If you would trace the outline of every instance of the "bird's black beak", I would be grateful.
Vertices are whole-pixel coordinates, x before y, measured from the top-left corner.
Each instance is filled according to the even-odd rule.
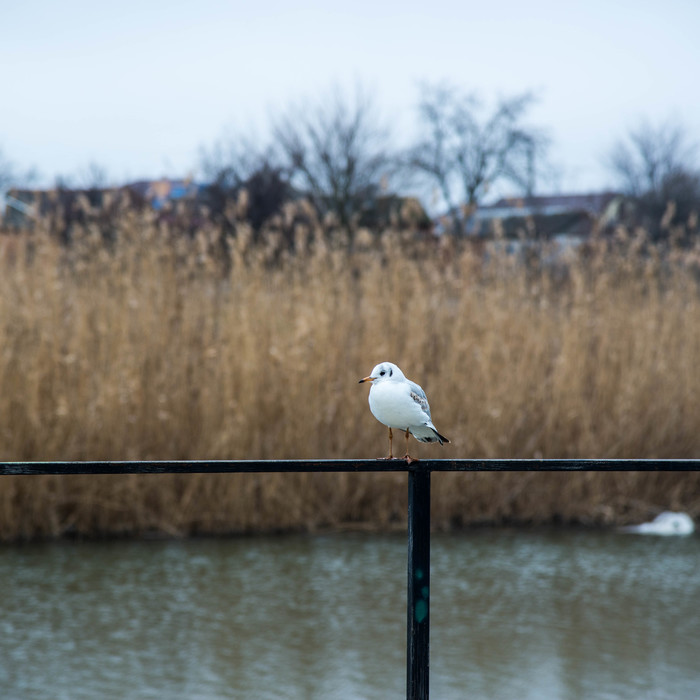
[[[358,383],[362,383],[368,381],[373,381],[373,378],[369,376],[362,379],[360,379]]]

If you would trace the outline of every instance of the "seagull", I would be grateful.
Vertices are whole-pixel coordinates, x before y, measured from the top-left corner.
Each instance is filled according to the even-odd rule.
[[[388,458],[393,460],[393,428],[405,431],[406,443],[406,454],[404,458],[410,463],[416,460],[408,454],[408,442],[410,433],[420,442],[430,442],[449,443],[449,440],[438,432],[431,419],[430,407],[425,393],[420,386],[406,377],[397,365],[389,362],[382,362],[374,367],[370,375],[360,380],[359,383],[372,382],[369,394],[369,404],[372,414],[389,429],[390,452]]]

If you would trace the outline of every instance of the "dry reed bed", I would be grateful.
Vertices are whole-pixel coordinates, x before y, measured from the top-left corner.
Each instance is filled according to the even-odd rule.
[[[223,262],[216,229],[203,230],[194,240],[173,236],[150,219],[124,215],[115,245],[106,247],[89,231],[68,249],[41,233],[0,238],[0,460],[288,458],[363,458],[385,455],[385,429],[369,414],[365,387],[356,384],[379,360],[393,360],[428,391],[436,424],[453,441],[448,447],[416,446],[415,454],[444,457],[700,457],[700,370],[700,314],[696,251],[664,254],[600,243],[568,269],[527,267],[510,255],[488,255],[450,240],[417,243],[407,233],[358,234],[352,252],[319,227],[297,232],[295,253],[284,250],[273,233],[254,247],[242,223]],[[7,477],[0,479],[0,538],[6,540],[65,534],[96,535],[135,533],[248,532],[335,527],[402,527],[405,509],[405,474]],[[620,522],[652,515],[660,508],[681,508],[700,516],[700,476],[633,474],[435,474],[434,521],[441,529],[473,523]]]

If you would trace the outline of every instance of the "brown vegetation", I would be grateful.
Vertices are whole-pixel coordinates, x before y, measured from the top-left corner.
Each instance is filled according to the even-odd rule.
[[[319,458],[375,457],[385,454],[385,429],[369,413],[365,387],[356,384],[379,361],[392,360],[427,390],[436,423],[452,444],[415,447],[418,457],[700,457],[700,307],[697,250],[661,251],[638,240],[597,241],[570,266],[525,265],[515,256],[483,252],[449,238],[418,242],[409,232],[357,233],[349,250],[341,233],[315,223],[270,227],[253,246],[249,228],[240,222],[223,246],[219,229],[203,226],[193,238],[176,233],[150,215],[124,211],[108,244],[88,224],[68,247],[38,230],[20,235],[0,235],[0,460]],[[405,474],[0,477],[0,539],[76,534],[242,532],[361,526],[400,527],[405,521]],[[433,483],[434,521],[441,529],[474,523],[619,522],[652,515],[660,508],[681,508],[700,516],[700,476],[693,474],[435,474]]]

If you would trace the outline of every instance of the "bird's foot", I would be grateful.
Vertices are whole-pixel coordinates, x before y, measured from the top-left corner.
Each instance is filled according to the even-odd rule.
[[[409,464],[410,464],[421,461],[417,458],[412,457],[408,454],[407,453],[404,457],[405,461]]]

